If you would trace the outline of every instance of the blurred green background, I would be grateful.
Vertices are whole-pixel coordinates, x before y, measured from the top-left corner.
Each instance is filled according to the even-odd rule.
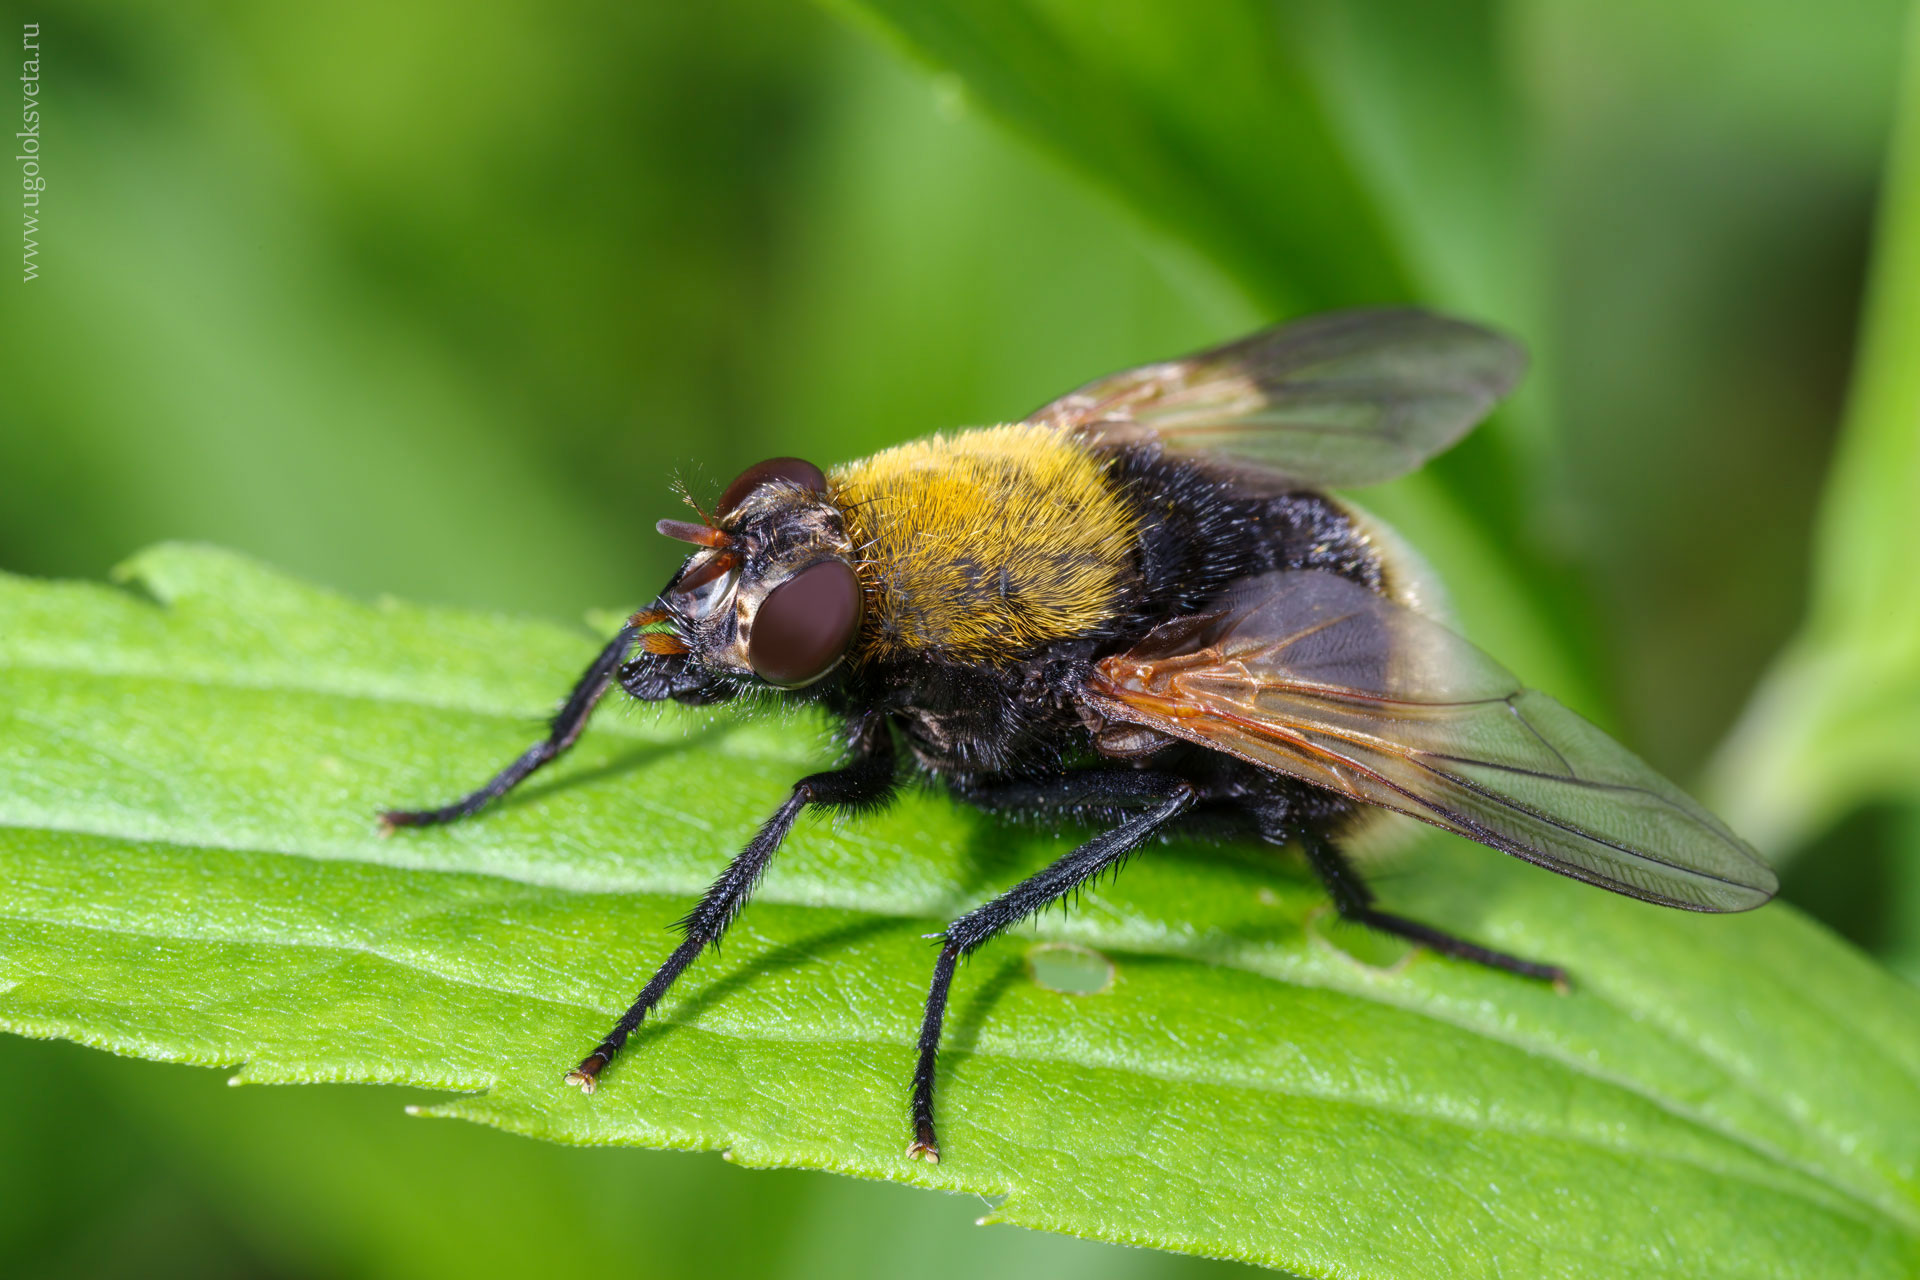
[[[943,426],[1009,419],[1091,376],[1220,340],[1275,317],[1264,295],[995,123],[954,75],[925,73],[836,13],[782,0],[677,5],[88,3],[9,13],[42,24],[48,180],[39,281],[9,288],[0,358],[0,569],[97,578],[133,549],[167,537],[219,541],[344,590],[571,618],[650,597],[676,559],[651,522],[675,511],[674,478],[710,495],[745,463],[788,451],[826,463]],[[1388,18],[1431,28],[1430,57],[1453,58],[1450,33],[1475,32],[1498,113],[1435,130],[1417,166],[1368,170],[1403,242],[1489,215],[1481,256],[1412,253],[1411,291],[1517,328],[1541,361],[1508,457],[1475,442],[1455,469],[1485,464],[1471,500],[1493,507],[1573,664],[1561,691],[1678,778],[1694,780],[1806,608],[1812,529],[1846,388],[1895,93],[1905,6],[1885,0],[1816,7],[1769,0],[1415,4]],[[971,1225],[979,1204],[812,1174],[744,1172],[708,1156],[564,1149],[403,1115],[397,1089],[226,1090],[219,1075],[0,1037],[0,1270],[11,1276],[413,1276],[548,1273],[1132,1276],[1226,1271],[1216,1264]],[[1908,809],[1871,805],[1819,835],[1789,872],[1787,895],[1896,965],[1916,965],[1920,886],[1900,877],[1920,827]],[[1365,57],[1363,21],[1303,54],[1330,101],[1357,82],[1311,60]],[[1473,132],[1488,128],[1523,162],[1488,195]],[[1473,627],[1480,588],[1469,551],[1440,544]],[[1367,102],[1334,110],[1338,142],[1367,149]],[[1293,4],[1263,33],[1278,42],[1323,6]],[[1321,276],[1366,281],[1366,263]]]

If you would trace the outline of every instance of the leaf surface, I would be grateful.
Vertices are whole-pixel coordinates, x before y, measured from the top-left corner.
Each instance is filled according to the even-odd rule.
[[[1076,833],[1010,829],[925,791],[859,822],[804,821],[720,955],[703,958],[590,1099],[559,1083],[670,947],[669,926],[801,772],[826,759],[817,724],[604,708],[576,751],[505,804],[462,827],[379,838],[371,816],[381,805],[438,800],[474,782],[522,746],[595,645],[584,631],[396,604],[361,605],[205,548],[158,547],[127,570],[151,598],[100,586],[0,579],[0,1026],[165,1060],[240,1065],[248,1082],[383,1080],[457,1090],[437,1111],[565,1142],[727,1149],[743,1163],[823,1168],[992,1196],[994,1220],[1338,1276],[1429,1276],[1441,1255],[1457,1275],[1908,1275],[1920,1258],[1920,1019],[1916,994],[1785,906],[1727,918],[1667,912],[1572,884],[1436,834],[1381,883],[1388,906],[1573,970],[1572,994],[1383,944],[1329,920],[1323,895],[1278,851],[1185,844],[1157,846],[1061,915],[988,946],[960,977],[944,1066],[945,1164],[905,1162],[905,1085],[931,951],[922,934],[1071,845]],[[1114,965],[1112,985],[1094,995],[1050,989],[1028,967],[1036,938],[1093,948]]]

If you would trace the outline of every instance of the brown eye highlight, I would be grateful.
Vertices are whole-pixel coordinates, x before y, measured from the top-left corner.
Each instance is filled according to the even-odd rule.
[[[824,494],[827,490],[826,478],[820,468],[802,459],[791,457],[776,457],[758,463],[748,468],[731,482],[719,499],[716,515],[724,516],[734,510],[753,491],[768,483],[778,480],[785,480],[805,489]]]
[[[756,675],[770,684],[787,688],[803,687],[828,673],[840,660],[858,632],[862,608],[861,591],[854,570],[842,560],[826,560],[804,569],[773,589],[761,603],[753,619],[748,646],[748,659]]]

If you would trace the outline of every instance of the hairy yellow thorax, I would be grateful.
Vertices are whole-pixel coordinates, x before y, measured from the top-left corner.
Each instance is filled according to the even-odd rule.
[[[1108,463],[1054,429],[1011,424],[931,437],[899,446],[836,469],[830,477],[834,499],[845,513],[867,599],[866,653],[879,658],[911,651],[940,650],[972,660],[1010,659],[1040,643],[1084,632],[1110,619],[1134,559],[1137,517],[1107,473]]]

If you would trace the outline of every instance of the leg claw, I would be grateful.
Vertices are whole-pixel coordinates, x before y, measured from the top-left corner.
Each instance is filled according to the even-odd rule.
[[[577,1087],[585,1094],[590,1095],[596,1091],[598,1075],[608,1062],[608,1057],[601,1053],[594,1053],[566,1075],[564,1083]]]

